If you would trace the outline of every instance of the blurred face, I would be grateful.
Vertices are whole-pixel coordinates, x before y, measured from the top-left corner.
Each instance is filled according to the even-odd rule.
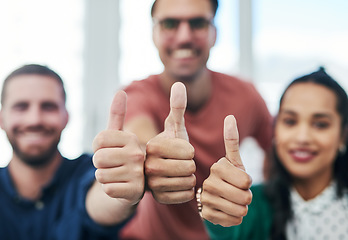
[[[68,114],[65,107],[64,99],[62,93],[62,88],[56,80],[50,77],[37,75],[23,75],[12,78],[8,83],[5,94],[5,97],[1,111],[0,119],[1,127],[6,133],[14,151],[14,158],[18,158],[27,164],[33,166],[42,166],[48,163],[57,152],[57,146],[60,140],[61,133],[68,121]]]
[[[195,76],[205,69],[211,47],[215,44],[216,36],[216,30],[213,24],[213,11],[209,0],[158,0],[153,17],[154,24],[153,31],[153,38],[155,45],[159,51],[159,55],[165,67],[165,72],[176,78],[191,78]]]
[[[336,98],[333,92],[325,87],[314,83],[297,83],[290,87],[287,91],[284,97],[276,124],[275,133],[275,141],[277,152],[281,162],[293,177],[295,179],[324,181],[327,182],[332,178],[333,164],[339,147],[342,142],[341,131],[341,119],[336,110]]]

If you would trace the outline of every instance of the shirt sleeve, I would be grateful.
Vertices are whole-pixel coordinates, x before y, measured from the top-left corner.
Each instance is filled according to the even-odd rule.
[[[81,239],[99,239],[102,237],[106,237],[109,239],[118,239],[118,233],[125,223],[126,221],[116,225],[112,226],[103,226],[97,223],[88,215],[87,210],[85,205],[86,197],[88,191],[94,181],[94,173],[95,169],[89,169],[84,176],[81,182],[80,190],[82,191],[77,195],[80,196],[79,203],[78,207],[81,214],[82,220]]]
[[[252,84],[252,89],[254,97],[255,97],[255,101],[253,105],[254,113],[254,122],[253,127],[254,125],[253,135],[262,149],[267,152],[271,149],[272,138],[273,132],[273,117],[272,117],[264,100],[253,85]]]
[[[242,240],[267,240],[269,239],[272,220],[272,210],[270,206],[268,201],[263,192],[263,185],[252,186],[251,190],[253,193],[253,200],[249,207],[247,215],[243,218],[243,222],[237,226],[225,227],[217,225],[205,220],[204,224],[211,239],[214,240],[223,240],[227,239],[231,240],[235,239]]]

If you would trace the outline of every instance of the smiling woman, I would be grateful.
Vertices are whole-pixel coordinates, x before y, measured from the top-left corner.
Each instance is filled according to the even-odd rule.
[[[273,160],[272,164],[273,168],[270,175],[270,179],[263,184],[251,187],[253,194],[253,200],[249,207],[249,211],[239,226],[226,227],[218,226],[206,221],[206,225],[212,239],[242,239],[346,239],[348,235],[348,166],[347,159],[348,155],[346,151],[348,127],[348,100],[346,92],[321,68],[320,70],[296,79],[290,83],[281,97],[279,111],[275,123]],[[204,188],[201,196],[203,218],[225,226],[229,218],[226,200],[222,201],[218,194],[213,193],[226,192],[226,187],[215,184],[216,179],[221,179],[228,172],[216,163],[215,170],[205,182],[206,186],[215,186],[216,190],[205,193]],[[211,214],[212,208],[216,215]]]

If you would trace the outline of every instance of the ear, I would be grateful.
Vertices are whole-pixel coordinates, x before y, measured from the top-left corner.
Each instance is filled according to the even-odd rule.
[[[67,110],[68,109],[65,109],[64,120],[64,129],[66,127],[68,122],[69,122],[69,114]]]
[[[4,129],[3,122],[3,112],[1,108],[0,111],[0,125],[1,129]]]
[[[158,33],[159,35],[158,31],[156,32],[155,26],[153,26],[152,31],[152,39],[154,44],[157,49],[158,49],[158,38],[159,40]]]
[[[217,37],[217,29],[215,25],[213,25],[211,30],[210,41],[210,48],[211,48],[215,45]]]

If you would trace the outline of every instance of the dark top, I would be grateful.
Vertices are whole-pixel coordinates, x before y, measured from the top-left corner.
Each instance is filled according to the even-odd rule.
[[[65,240],[116,239],[119,230],[123,224],[111,227],[100,226],[91,219],[87,213],[85,206],[85,200],[87,192],[94,180],[94,173],[95,169],[92,163],[91,155],[84,154],[74,160],[64,158],[51,183],[43,189],[41,199],[37,201],[30,201],[19,196],[14,186],[7,167],[0,169],[0,238],[8,240],[20,240],[24,239],[37,240]]]

